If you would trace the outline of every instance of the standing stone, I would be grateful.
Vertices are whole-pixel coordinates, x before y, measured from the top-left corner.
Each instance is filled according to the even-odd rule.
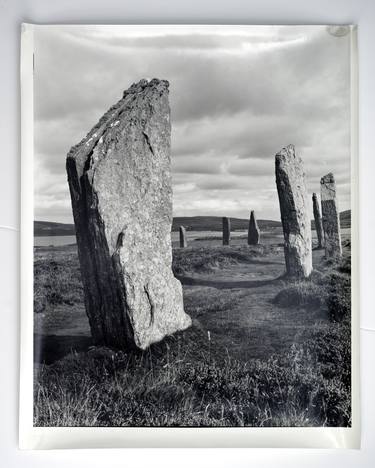
[[[334,174],[330,173],[322,177],[320,182],[321,188],[322,218],[325,242],[325,253],[327,257],[340,257],[342,253],[339,213],[336,192],[336,188]]]
[[[313,193],[312,199],[313,203],[313,211],[315,224],[315,228],[317,236],[318,242],[318,248],[322,248],[323,246],[323,231],[322,218],[320,212],[319,204],[316,193]]]
[[[122,99],[108,111],[82,141],[71,149],[67,157],[67,169],[84,291],[85,303],[94,343],[123,349],[128,348],[145,349],[151,344],[176,331],[186,329],[191,323],[191,318],[184,313],[181,283],[172,274],[171,228],[172,220],[172,191],[170,161],[170,112],[168,94],[169,82],[153,79],[152,81],[142,80],[125,91]]]
[[[302,159],[295,154],[295,149],[293,145],[289,145],[276,154],[275,161],[276,181],[279,199],[281,217],[284,235],[284,250],[287,275],[303,278],[309,277],[312,270],[312,254],[311,225],[308,206],[308,199],[304,173]]]
[[[248,231],[248,245],[255,245],[259,244],[260,238],[260,233],[254,211],[252,209],[250,216]]]
[[[184,226],[180,226],[179,231],[180,247],[183,248],[187,247],[187,243],[186,230]]]
[[[223,245],[229,245],[230,243],[230,218],[224,217],[222,218],[223,228]]]

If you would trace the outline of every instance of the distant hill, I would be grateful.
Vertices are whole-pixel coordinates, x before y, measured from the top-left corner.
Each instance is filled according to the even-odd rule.
[[[175,217],[173,220],[172,231],[177,231],[182,224],[187,230],[202,231],[222,231],[222,217],[210,216],[197,216],[195,217]],[[68,224],[40,221],[34,221],[34,236],[54,236],[75,235],[75,229],[74,224]],[[243,230],[248,228],[248,219],[231,218],[231,230]],[[258,220],[259,229],[268,229],[281,226],[280,221],[264,220]]]
[[[173,220],[172,231],[178,231],[179,227],[184,226],[187,230],[200,231],[222,231],[222,217],[214,216],[196,216],[194,217],[175,217]],[[34,221],[34,236],[56,236],[75,235],[75,229],[74,224],[69,224],[40,221]],[[281,227],[281,221],[267,220],[259,219],[258,223],[260,230],[266,230]],[[231,218],[231,228],[233,231],[238,230],[246,230],[248,227],[248,219]],[[351,225],[351,210],[347,210],[340,213],[340,222],[342,228],[349,228]],[[314,229],[315,225],[314,221],[312,221],[312,228]]]
[[[222,231],[222,217],[212,216],[196,216],[194,217],[175,217],[173,220],[172,231],[177,231],[180,226],[184,226],[187,230],[200,231]],[[231,218],[231,230],[243,230],[248,228],[249,219]],[[259,229],[268,229],[281,226],[281,221],[263,220],[258,220]]]
[[[74,224],[68,224],[51,222],[41,221],[34,221],[34,236],[56,236],[75,235],[75,229]]]

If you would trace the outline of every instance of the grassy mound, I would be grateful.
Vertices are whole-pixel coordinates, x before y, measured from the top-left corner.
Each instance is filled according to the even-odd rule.
[[[326,308],[332,321],[341,321],[346,319],[350,320],[351,304],[351,297],[350,256],[345,256],[340,262],[335,262],[327,261],[323,266],[323,271],[315,270],[309,279],[291,282],[278,292],[274,299],[275,304],[284,307],[297,307]]]
[[[196,273],[209,272],[213,269],[218,268],[226,268],[241,263],[247,263],[259,257],[263,257],[279,249],[278,247],[261,245],[253,246],[242,245],[244,246],[218,247],[211,247],[176,249],[173,252],[173,270],[175,274],[181,275],[189,273]]]
[[[321,287],[310,281],[298,281],[287,286],[277,294],[274,300],[275,303],[283,307],[307,306],[317,308],[325,304],[325,298],[322,294]]]

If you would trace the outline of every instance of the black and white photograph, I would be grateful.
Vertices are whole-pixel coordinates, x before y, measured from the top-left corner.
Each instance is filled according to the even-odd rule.
[[[352,26],[70,26],[35,27],[33,39],[33,335],[33,427],[186,428],[351,428],[353,423],[352,346],[353,319],[351,262],[352,240],[352,47]]]

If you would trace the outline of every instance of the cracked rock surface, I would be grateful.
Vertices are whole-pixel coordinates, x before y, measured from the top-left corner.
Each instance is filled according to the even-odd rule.
[[[303,167],[302,159],[295,154],[295,149],[292,144],[281,150],[275,157],[275,165],[276,179],[284,237],[284,249],[287,275],[304,278],[311,274],[312,268],[312,250],[311,227],[307,192]]]
[[[170,160],[170,137],[171,131],[167,81],[154,79],[149,82],[144,80],[132,85],[124,94],[122,99],[111,108],[81,142],[71,149],[67,157],[67,169],[85,297],[85,305],[95,343],[123,349],[130,348],[146,349],[149,345],[176,331],[185,329],[191,325],[191,319],[183,310],[182,286],[172,273],[171,227],[172,221],[172,190]]]
[[[336,185],[333,173],[329,173],[322,177],[320,182],[321,188],[322,221],[323,225],[325,244],[325,253],[327,257],[341,257],[342,253],[340,226],[339,212],[336,193]]]
[[[322,248],[323,244],[324,244],[323,237],[323,230],[322,219],[320,211],[318,199],[316,193],[313,193],[312,197],[313,207],[313,212],[314,216],[315,226],[318,242],[318,248]]]

